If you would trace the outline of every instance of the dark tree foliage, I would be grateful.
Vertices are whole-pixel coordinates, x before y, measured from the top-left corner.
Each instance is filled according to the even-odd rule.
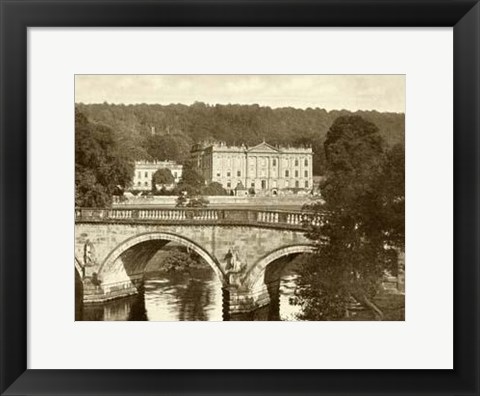
[[[119,138],[133,142],[136,159],[174,160],[182,163],[188,159],[191,144],[208,140],[223,141],[230,145],[244,143],[251,146],[261,143],[263,139],[272,144],[288,145],[312,145],[314,153],[313,162],[313,171],[316,176],[325,172],[325,160],[323,146],[327,132],[335,119],[341,116],[358,115],[378,126],[380,134],[389,145],[403,142],[404,134],[404,114],[390,113],[381,113],[374,111],[359,111],[354,113],[344,110],[328,112],[320,108],[302,110],[289,107],[274,109],[257,105],[208,105],[198,102],[190,106],[180,104],[162,105],[149,105],[143,104],[133,105],[93,104],[89,105],[77,104],[77,108],[81,110],[90,120],[110,126]]]
[[[155,135],[149,136],[146,140],[146,145],[145,149],[150,157],[157,160],[174,160],[180,163],[184,162],[187,160],[193,143],[190,138],[182,134],[178,133],[177,134],[161,135]]]
[[[222,184],[217,182],[212,182],[207,185],[207,186],[203,187],[201,193],[206,196],[217,196],[228,195],[227,191],[223,188]]]
[[[75,206],[90,207],[101,207],[111,205],[112,196],[116,191],[125,189],[130,183],[133,176],[134,166],[129,156],[125,150],[129,146],[121,144],[110,128],[104,125],[91,123],[81,112],[76,111],[75,117]]]
[[[205,180],[195,169],[192,163],[189,161],[183,166],[182,176],[180,181],[176,188],[176,192],[186,192],[190,196],[201,195],[202,191],[205,186]]]
[[[181,272],[188,271],[188,268],[198,266],[196,260],[188,253],[181,250],[175,249],[171,249],[166,256],[158,270],[165,272]]]
[[[163,168],[158,170],[153,174],[152,179],[152,189],[156,190],[156,185],[170,185],[174,183],[175,179],[170,170],[166,168]]]
[[[385,222],[385,232],[388,244],[400,248],[404,248],[405,240],[405,149],[403,145],[397,144],[387,151],[383,168],[382,178],[380,178],[378,188],[381,194],[382,206],[383,211],[382,216]]]
[[[377,127],[372,123],[358,116],[343,116],[336,119],[326,136],[325,149],[327,169],[326,178],[321,189],[325,203],[316,203],[307,207],[320,215],[326,215],[324,222],[316,226],[311,226],[307,236],[317,243],[319,251],[310,258],[301,271],[299,298],[304,309],[303,318],[313,320],[339,320],[344,318],[347,306],[353,299],[374,310],[378,318],[382,318],[382,313],[371,301],[376,294],[385,270],[396,270],[396,254],[394,248],[402,248],[404,244],[404,148],[399,144],[385,153],[385,145]]]

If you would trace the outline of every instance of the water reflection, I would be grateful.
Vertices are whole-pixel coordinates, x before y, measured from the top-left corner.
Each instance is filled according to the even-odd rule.
[[[138,295],[124,298],[100,304],[86,305],[78,313],[77,320],[92,321],[224,321],[222,313],[222,291],[221,284],[212,270],[196,270],[186,274],[148,274],[142,289]],[[264,307],[250,317],[245,317],[240,320],[297,320],[296,315],[300,313],[301,309],[295,302],[296,273],[288,273],[281,277],[279,292],[279,301],[271,306]]]
[[[137,295],[95,305],[88,304],[76,309],[76,320],[93,321],[211,321],[234,320],[298,320],[297,316],[301,310],[300,306],[295,304],[295,294],[297,275],[292,265],[283,269],[280,280],[272,284],[271,304],[252,313],[235,317],[223,313],[223,297],[222,284],[212,269],[205,263],[198,262],[186,269],[171,271],[162,270],[161,262],[166,263],[165,258],[169,252],[163,252],[153,261],[153,265],[149,264],[142,288]]]
[[[295,291],[297,287],[297,283],[298,275],[293,271],[285,273],[280,279],[279,302],[279,314],[280,320],[285,321],[299,320],[298,317],[302,310],[300,305],[296,304],[297,300],[295,295]]]
[[[182,273],[178,274],[168,274],[161,276],[151,276],[145,280],[144,301],[148,320],[157,321],[161,320],[166,321],[187,320],[192,321],[200,320],[205,321],[222,321],[222,294],[221,283],[211,269],[195,269],[186,274]]]
[[[159,273],[147,274],[143,287],[137,295],[100,304],[84,305],[81,320],[88,321],[180,321],[184,320],[193,321],[199,320],[206,321],[222,321],[222,293],[221,284],[211,269],[196,269],[185,273]]]

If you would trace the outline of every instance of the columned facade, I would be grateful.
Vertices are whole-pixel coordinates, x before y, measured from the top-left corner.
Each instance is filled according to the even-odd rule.
[[[257,194],[274,195],[281,193],[304,191],[310,191],[313,186],[312,161],[313,153],[311,147],[274,147],[264,142],[254,147],[238,146],[228,146],[222,143],[207,145],[198,145],[193,148],[192,155],[201,174],[209,182],[218,182],[228,191],[253,191]]]

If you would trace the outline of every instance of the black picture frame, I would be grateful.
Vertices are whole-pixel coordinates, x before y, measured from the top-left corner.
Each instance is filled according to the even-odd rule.
[[[160,395],[193,394],[306,394],[337,395],[373,394],[418,395],[479,395],[479,248],[479,211],[480,15],[480,6],[477,1],[463,0],[398,1],[356,0],[317,1],[307,0],[265,0],[255,1],[223,0],[148,1],[142,0],[102,1],[0,0],[1,48],[0,178],[1,336],[1,352],[0,389],[2,395],[47,395],[156,394]],[[324,26],[423,26],[428,27],[448,26],[454,29],[454,370],[147,370],[27,370],[27,165],[27,28],[39,26],[53,27],[102,26]]]

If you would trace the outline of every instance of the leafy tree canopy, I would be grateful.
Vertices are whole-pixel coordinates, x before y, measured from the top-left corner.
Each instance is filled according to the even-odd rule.
[[[175,179],[170,170],[171,169],[163,168],[158,170],[157,170],[154,174],[152,178],[153,184],[152,182],[152,186],[159,185],[170,185],[174,183]]]
[[[227,192],[220,183],[216,182],[212,182],[205,186],[202,190],[202,195],[212,196],[223,195],[227,195]]]
[[[383,313],[371,302],[377,291],[385,270],[396,270],[396,253],[393,247],[402,248],[404,236],[404,151],[402,146],[396,146],[385,153],[385,145],[376,126],[362,117],[348,116],[336,119],[326,136],[325,147],[327,171],[322,193],[325,203],[317,203],[308,207],[319,215],[328,214],[322,224],[311,227],[307,235],[319,245],[318,251],[303,268],[299,296],[303,306],[305,318],[317,320],[332,320],[344,318],[348,304],[355,300],[372,309],[380,319]]]
[[[184,165],[181,179],[176,189],[179,192],[186,192],[190,196],[199,195],[202,191],[205,186],[205,180],[195,169],[192,163],[189,161]]]
[[[314,152],[313,163],[313,171],[316,176],[325,172],[325,159],[323,147],[327,132],[336,118],[343,116],[357,115],[378,126],[379,132],[389,146],[404,142],[404,114],[392,113],[381,113],[374,111],[359,111],[354,113],[344,110],[327,111],[319,108],[299,109],[288,107],[275,109],[257,105],[209,105],[199,102],[190,106],[180,104],[162,105],[152,105],[142,104],[134,105],[94,104],[80,104],[76,105],[90,120],[110,126],[115,132],[119,139],[130,144],[136,159],[174,160],[182,163],[188,160],[189,151],[192,144],[208,140],[223,141],[230,145],[245,143],[250,146],[256,145],[264,139],[272,144],[288,145],[311,145]]]
[[[110,128],[104,125],[91,123],[81,112],[76,111],[75,116],[75,200],[76,206],[91,207],[99,207],[111,204],[112,196],[116,190],[126,188],[130,183],[133,176],[134,167],[133,162],[125,150],[125,146],[121,145]]]

